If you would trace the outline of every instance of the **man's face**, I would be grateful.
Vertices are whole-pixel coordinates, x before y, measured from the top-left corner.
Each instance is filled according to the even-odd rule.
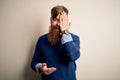
[[[48,36],[48,40],[49,40],[51,44],[56,44],[60,43],[61,37],[63,36],[60,35],[61,29],[61,27],[64,23],[66,26],[67,21],[68,23],[68,18],[66,14],[61,13],[59,14],[58,15],[58,16],[54,18],[51,17],[50,20],[51,25],[50,28]]]
[[[68,17],[67,13],[66,13],[64,11],[60,12],[57,16],[57,17],[53,18],[55,17],[52,18],[52,16],[50,22],[51,20],[51,26],[53,26],[53,28],[57,28],[61,30],[59,31],[62,31],[66,29],[69,29],[70,26]]]
[[[48,39],[50,42],[50,43],[55,45],[60,43],[60,31],[59,18],[58,17],[53,19],[51,17],[50,23],[51,21],[50,31],[49,29]]]

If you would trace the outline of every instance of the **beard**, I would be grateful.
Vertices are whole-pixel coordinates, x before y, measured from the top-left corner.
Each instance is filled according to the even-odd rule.
[[[59,45],[61,42],[60,27],[58,26],[52,26],[51,24],[50,29],[48,35],[48,41],[53,45]]]

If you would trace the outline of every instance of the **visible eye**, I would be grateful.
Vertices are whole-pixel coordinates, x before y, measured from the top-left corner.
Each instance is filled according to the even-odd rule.
[[[52,20],[57,21],[57,19],[55,18]]]
[[[60,20],[56,18],[54,18],[53,21],[55,21],[59,22]]]

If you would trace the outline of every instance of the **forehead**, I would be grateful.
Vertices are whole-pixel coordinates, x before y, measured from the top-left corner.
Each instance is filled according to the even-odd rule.
[[[58,16],[54,18],[54,17],[51,18],[54,20],[60,20],[60,16],[58,14]]]
[[[65,13],[63,14],[68,16],[68,14],[64,11],[60,11],[59,13],[55,13],[52,15],[50,16],[54,19],[55,18],[59,18],[61,14],[61,13]]]

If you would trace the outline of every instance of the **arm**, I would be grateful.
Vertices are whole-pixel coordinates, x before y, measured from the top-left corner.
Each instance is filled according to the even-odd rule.
[[[64,34],[62,35],[61,42],[63,44],[64,48],[65,49],[63,49],[66,54],[62,54],[64,55],[64,58],[66,58],[71,61],[75,61],[76,59],[80,57],[80,50],[79,52],[80,47],[79,44],[80,46],[80,41],[78,36],[74,35],[69,33],[68,35]],[[63,11],[64,12],[61,12],[58,16],[60,20],[60,28],[62,33],[66,31],[64,30],[69,30],[69,29],[71,25],[71,23],[69,23],[68,15]]]
[[[39,54],[41,53],[40,49],[39,45],[40,47],[40,40],[38,40],[35,50],[34,55],[31,62],[31,67],[35,72],[39,73],[43,73],[47,75],[48,75],[54,72],[55,70],[56,72],[56,68],[54,67],[49,67],[48,69],[47,64],[48,63],[44,63],[40,62],[43,61],[39,59],[41,59],[41,55]]]
[[[35,50],[31,63],[31,67],[35,72],[39,73],[43,72],[39,69],[42,64],[41,62],[40,64],[40,56],[39,52],[40,54],[39,45],[39,39],[36,45]]]
[[[73,35],[73,36],[70,34],[67,35],[62,37],[61,40],[62,43],[65,49],[64,48],[67,58],[69,58],[70,61],[74,61],[78,59],[80,56],[80,41],[78,36]]]

